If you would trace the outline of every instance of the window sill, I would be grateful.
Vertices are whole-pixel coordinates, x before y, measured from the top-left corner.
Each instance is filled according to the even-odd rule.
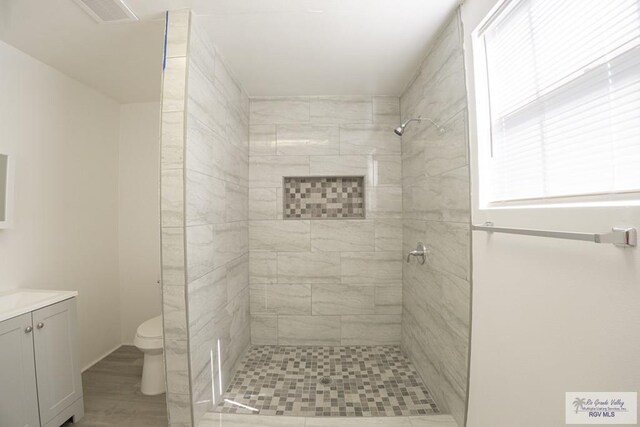
[[[586,208],[621,207],[629,207],[640,206],[640,192],[604,194],[548,198],[494,202],[483,204],[479,207],[479,211],[489,211],[504,210],[523,209]]]

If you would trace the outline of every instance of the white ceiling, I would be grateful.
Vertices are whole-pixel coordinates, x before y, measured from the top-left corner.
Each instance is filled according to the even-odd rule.
[[[71,0],[0,0],[0,39],[51,66],[122,103],[152,101],[159,100],[164,27],[162,19],[149,19],[139,22],[116,24],[98,24]]]
[[[251,96],[287,95],[367,95],[378,94],[399,95],[413,75],[440,26],[457,5],[459,0],[125,0],[130,8],[141,18],[140,22],[116,24],[97,24],[71,0],[0,0],[0,39],[122,103],[159,100],[160,74],[163,37],[163,11],[191,6],[197,18],[212,35],[221,53]]]
[[[457,0],[194,0],[193,10],[204,23],[223,56],[251,96],[284,95],[400,95],[416,71],[437,31],[458,4]]]

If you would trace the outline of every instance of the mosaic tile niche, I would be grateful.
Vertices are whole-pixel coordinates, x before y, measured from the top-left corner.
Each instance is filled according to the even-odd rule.
[[[348,219],[352,218],[361,219],[365,218],[364,177],[358,176],[346,176],[342,177],[284,177],[283,190],[283,219]]]

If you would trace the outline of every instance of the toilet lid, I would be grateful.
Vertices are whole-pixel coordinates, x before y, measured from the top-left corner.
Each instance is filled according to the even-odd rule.
[[[137,335],[141,337],[148,338],[158,338],[162,337],[162,316],[160,315],[144,322],[138,327],[137,331]]]

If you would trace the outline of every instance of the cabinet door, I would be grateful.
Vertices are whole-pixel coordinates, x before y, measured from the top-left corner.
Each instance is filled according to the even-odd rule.
[[[34,358],[33,332],[31,328],[32,324],[31,314],[29,313],[4,321],[0,323],[0,426],[7,427],[40,427],[39,421]]]
[[[43,426],[59,413],[82,396],[82,387],[78,357],[77,324],[75,297],[33,312],[34,337],[38,398],[41,422]]]

